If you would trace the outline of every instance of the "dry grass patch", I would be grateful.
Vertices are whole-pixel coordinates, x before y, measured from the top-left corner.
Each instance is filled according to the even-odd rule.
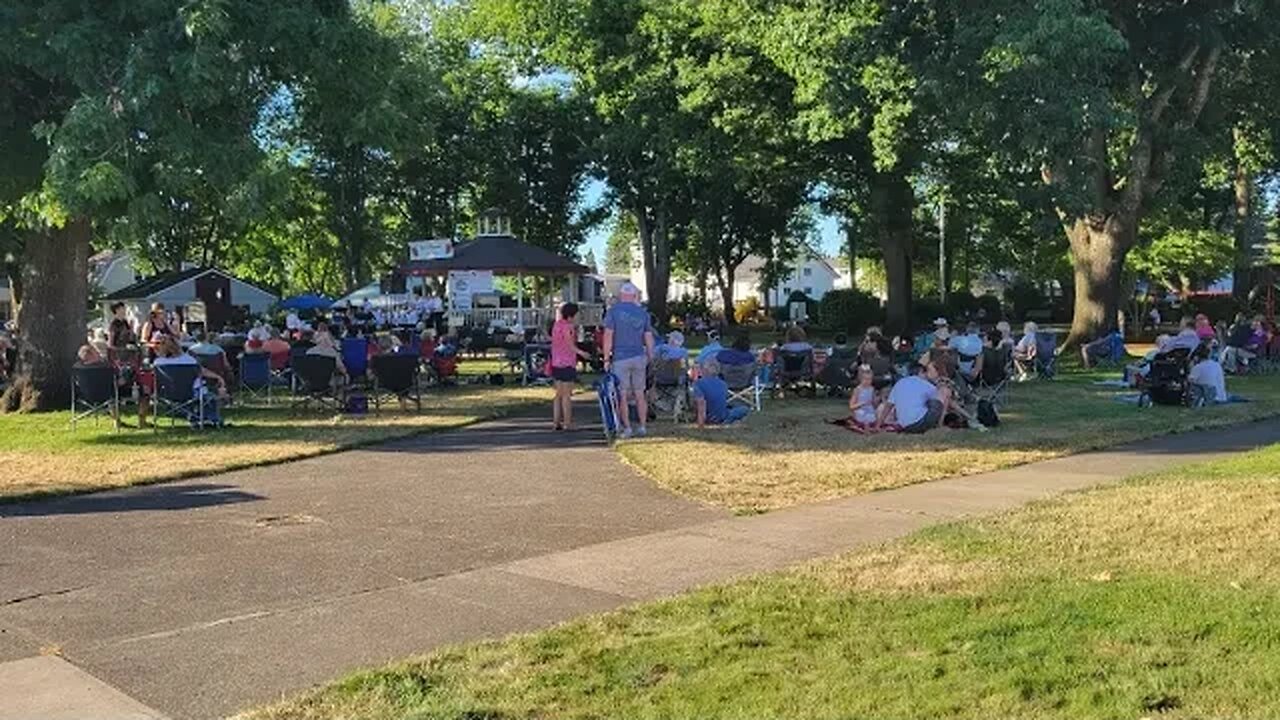
[[[677,493],[747,514],[949,477],[984,472],[1167,433],[1240,422],[1280,413],[1280,380],[1271,377],[1232,379],[1232,390],[1252,398],[1254,402],[1196,410],[1157,407],[1145,409],[1116,401],[1116,390],[1090,384],[1097,375],[1071,375],[1050,383],[1038,382],[1013,386],[1011,406],[1002,414],[1003,425],[989,432],[940,430],[921,436],[889,435],[861,436],[826,422],[847,413],[842,400],[794,398],[767,402],[764,410],[735,427],[702,429],[661,424],[655,437],[618,445],[624,458],[657,483]]]
[[[400,412],[394,405],[380,414],[361,417],[322,415],[304,412],[295,417],[285,408],[236,408],[226,414],[233,427],[224,430],[195,432],[181,425],[170,429],[164,420],[159,431],[128,429],[113,434],[108,421],[95,426],[91,421],[72,431],[67,412],[32,415],[0,415],[0,464],[7,470],[0,478],[0,498],[17,498],[37,495],[104,489],[213,473],[267,463],[297,459],[436,430],[454,428],[549,400],[549,391],[541,388],[510,387],[492,388],[475,386],[430,391],[424,398],[422,414]]]

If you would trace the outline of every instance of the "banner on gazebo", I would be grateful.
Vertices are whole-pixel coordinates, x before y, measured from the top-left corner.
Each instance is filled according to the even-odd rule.
[[[472,310],[473,300],[474,295],[490,294],[494,292],[494,274],[490,271],[468,270],[470,271],[449,271],[448,276],[448,282],[447,289],[451,308],[457,310]]]
[[[409,242],[409,260],[414,261],[426,261],[448,259],[454,256],[453,240],[448,239],[431,239]]]

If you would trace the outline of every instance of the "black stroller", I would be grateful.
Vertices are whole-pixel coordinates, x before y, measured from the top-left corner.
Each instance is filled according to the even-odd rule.
[[[1157,355],[1151,360],[1149,368],[1141,384],[1141,394],[1138,402],[1140,407],[1149,407],[1155,404],[1171,406],[1189,406],[1193,404],[1189,378],[1190,368],[1190,351],[1185,349],[1176,349]]]

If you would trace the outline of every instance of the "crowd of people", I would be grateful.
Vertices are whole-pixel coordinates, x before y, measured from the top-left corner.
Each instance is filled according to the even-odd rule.
[[[638,300],[636,288],[627,284],[604,319],[603,363],[616,377],[626,406],[635,409],[619,416],[622,438],[645,436],[654,398],[655,367],[672,363],[687,376],[697,425],[733,424],[747,415],[751,406],[727,381],[738,367],[761,368],[765,377],[781,371],[780,356],[810,356],[815,362],[811,385],[824,388],[829,395],[848,397],[848,425],[866,433],[887,431],[917,433],[940,427],[985,427],[986,416],[998,423],[992,398],[974,390],[1051,375],[1060,351],[1054,333],[1046,333],[1034,322],[1024,322],[1018,335],[1006,320],[984,327],[976,318],[954,328],[945,318],[938,318],[927,336],[887,338],[878,328],[870,328],[858,344],[839,333],[829,347],[816,348],[800,325],[788,327],[777,343],[761,349],[753,348],[749,333],[740,332],[724,345],[713,328],[706,328],[707,343],[693,354],[685,346],[685,335],[678,329],[661,338]],[[1141,362],[1126,368],[1126,379],[1139,388],[1150,360],[1171,351],[1184,351],[1188,405],[1233,401],[1226,387],[1226,377],[1247,370],[1259,357],[1280,355],[1280,338],[1264,318],[1237,316],[1233,324],[1214,324],[1201,314],[1182,319],[1177,334],[1159,336],[1156,348]],[[1119,329],[1113,326],[1079,348],[1081,364],[1087,369],[1105,363],[1120,369],[1130,357]],[[580,350],[564,341],[556,365],[558,391],[554,423],[561,428],[570,387],[562,368],[574,364]],[[775,376],[771,388],[779,388],[781,380]]]
[[[458,354],[458,342],[447,334],[437,339],[433,329],[419,323],[417,327],[397,328],[378,323],[373,314],[340,312],[308,322],[289,312],[280,331],[261,318],[244,327],[228,327],[219,332],[206,331],[202,326],[184,324],[161,303],[154,303],[140,323],[131,321],[122,302],[110,306],[110,318],[105,327],[91,332],[76,354],[78,367],[110,366],[114,369],[121,395],[136,400],[139,427],[146,427],[155,405],[157,368],[183,365],[200,367],[192,388],[195,409],[187,413],[191,422],[211,427],[226,427],[221,410],[228,401],[238,361],[242,355],[266,354],[271,370],[278,373],[287,369],[296,353],[333,358],[335,367],[334,386],[344,385],[351,380],[341,342],[342,337],[365,339],[367,360],[380,354],[419,352],[428,362],[452,366]],[[435,313],[430,306],[424,311],[430,320]]]

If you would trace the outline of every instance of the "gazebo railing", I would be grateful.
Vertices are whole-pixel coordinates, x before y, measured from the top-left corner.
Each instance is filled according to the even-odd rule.
[[[451,327],[469,326],[474,327],[487,327],[497,325],[509,328],[519,325],[528,328],[546,328],[555,320],[555,309],[549,308],[476,308],[469,310],[452,310],[447,313],[448,322]],[[578,323],[585,326],[599,325],[602,321],[605,309],[602,304],[579,304]]]

